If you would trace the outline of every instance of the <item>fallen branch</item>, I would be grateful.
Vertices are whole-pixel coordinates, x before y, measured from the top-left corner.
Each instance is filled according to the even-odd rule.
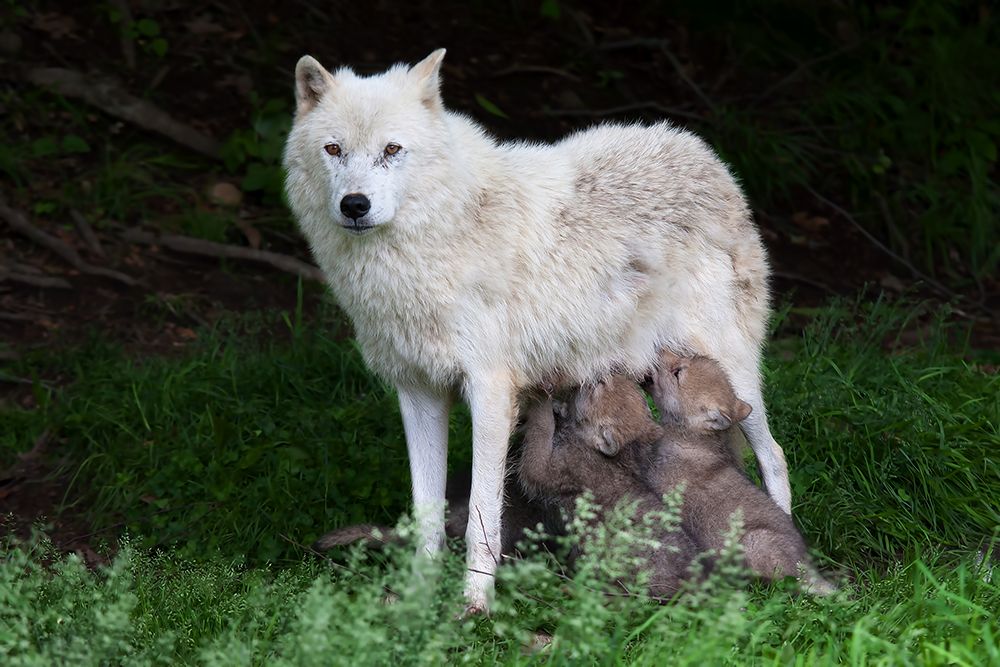
[[[150,245],[158,245],[175,251],[212,257],[237,259],[264,263],[281,270],[313,281],[324,282],[324,275],[319,268],[288,255],[245,247],[218,243],[195,238],[177,235],[157,235],[136,229],[124,231],[123,239],[129,242]]]
[[[819,201],[827,205],[849,222],[866,238],[881,251],[907,268],[914,276],[923,280],[943,294],[951,298],[957,298],[957,294],[938,281],[918,269],[908,260],[892,250],[865,228],[845,209],[822,195],[809,186],[805,186],[806,190]]]
[[[836,291],[824,283],[810,278],[806,276],[794,273],[781,271],[772,271],[771,275],[776,278],[799,282],[819,289],[829,294],[835,295]]]
[[[217,160],[220,153],[220,143],[213,138],[200,132],[187,124],[178,121],[156,106],[129,93],[116,81],[99,74],[84,74],[74,70],[61,68],[34,68],[26,71],[24,76],[28,81],[51,90],[63,96],[81,99],[109,114],[127,121],[145,129],[161,134],[188,148]]]
[[[582,79],[578,76],[560,68],[538,65],[515,65],[500,70],[491,75],[495,78],[518,74],[547,74],[564,78],[578,83]]]
[[[0,215],[13,229],[56,254],[82,273],[104,276],[113,279],[130,286],[137,284],[135,279],[122,273],[109,269],[94,266],[84,261],[73,247],[58,238],[47,233],[32,224],[24,213],[7,205],[6,201],[0,197]]]
[[[58,277],[48,276],[31,273],[20,273],[0,264],[0,282],[9,281],[44,288],[54,288],[71,289],[72,285],[67,281]]]
[[[83,215],[78,210],[71,210],[70,214],[74,221],[81,236],[88,247],[91,251],[100,257],[106,257],[106,254],[97,236],[92,227]]]

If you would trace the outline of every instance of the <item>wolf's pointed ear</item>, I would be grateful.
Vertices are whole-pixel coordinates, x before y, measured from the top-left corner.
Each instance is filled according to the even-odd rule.
[[[443,106],[440,94],[440,69],[446,51],[443,47],[436,50],[411,68],[410,75],[420,88],[421,101],[429,108],[433,110],[440,110]]]
[[[720,431],[725,430],[731,427],[733,423],[732,418],[727,414],[716,408],[710,408],[704,414],[704,424],[708,429]]]
[[[617,441],[612,431],[607,427],[600,428],[600,437],[597,443],[598,449],[605,455],[611,457],[616,456],[620,449],[620,445]]]
[[[752,411],[752,406],[747,402],[737,399],[737,402],[734,408],[733,418],[735,423],[739,423],[748,417]]]
[[[324,95],[328,93],[334,84],[332,75],[313,57],[306,55],[298,61],[295,71],[297,112],[301,115],[308,112],[316,106]]]

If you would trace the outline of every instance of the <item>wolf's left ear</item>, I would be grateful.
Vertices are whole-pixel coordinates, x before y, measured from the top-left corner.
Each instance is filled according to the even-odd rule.
[[[440,94],[440,69],[446,50],[442,48],[436,50],[410,69],[410,75],[420,88],[421,101],[432,110],[440,110],[443,106]]]
[[[334,85],[333,77],[318,61],[310,56],[306,55],[299,59],[295,69],[297,111],[300,115],[312,110]]]

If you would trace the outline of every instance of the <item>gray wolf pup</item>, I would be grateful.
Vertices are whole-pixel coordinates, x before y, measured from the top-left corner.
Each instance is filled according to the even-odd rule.
[[[529,496],[555,506],[570,516],[575,510],[577,498],[587,489],[600,507],[593,522],[600,523],[612,512],[630,503],[635,503],[634,518],[640,521],[652,512],[663,511],[663,499],[648,488],[641,476],[649,467],[661,430],[650,414],[644,395],[634,381],[622,375],[614,376],[579,389],[568,402],[567,415],[557,426],[551,400],[540,401],[529,409],[523,450],[518,470],[520,481]],[[635,555],[648,559],[649,595],[666,600],[678,592],[697,554],[696,544],[682,528],[674,533],[653,524],[652,535],[661,546],[653,549],[638,547]]]
[[[367,365],[397,388],[407,444],[422,549],[432,554],[443,546],[449,406],[460,397],[469,403],[473,424],[473,477],[469,504],[481,521],[467,522],[469,610],[485,610],[493,584],[494,555],[500,542],[505,463],[521,392],[555,376],[573,387],[618,371],[642,378],[664,348],[717,358],[754,412],[742,425],[757,457],[768,492],[786,513],[791,503],[785,457],[768,430],[758,368],[769,314],[768,267],[764,249],[739,185],[711,148],[695,135],[661,122],[652,126],[603,124],[550,145],[496,142],[468,117],[446,110],[438,90],[443,48],[412,67],[399,65],[365,78],[346,68],[330,73],[308,55],[298,62],[295,75],[297,110],[285,151],[287,199],[340,307],[350,318]]]
[[[805,589],[823,595],[836,589],[819,576],[809,560],[806,545],[790,517],[744,475],[740,449],[731,427],[746,419],[752,407],[737,397],[722,368],[714,360],[704,357],[682,358],[664,351],[659,368],[653,375],[651,392],[664,424],[664,434],[656,446],[652,464],[646,471],[646,479],[654,491],[664,494],[683,481],[685,488],[681,522],[702,549],[720,551],[731,515],[738,510],[742,512],[744,533],[741,539],[747,565],[756,575],[769,580],[786,576],[799,576]]]

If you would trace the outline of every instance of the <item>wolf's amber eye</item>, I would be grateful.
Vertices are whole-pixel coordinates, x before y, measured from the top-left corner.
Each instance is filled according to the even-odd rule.
[[[341,152],[340,146],[335,143],[330,143],[323,146],[326,153],[332,156],[339,156]]]
[[[397,154],[401,150],[401,146],[394,143],[390,143],[386,145],[384,150],[385,154],[390,156]]]

